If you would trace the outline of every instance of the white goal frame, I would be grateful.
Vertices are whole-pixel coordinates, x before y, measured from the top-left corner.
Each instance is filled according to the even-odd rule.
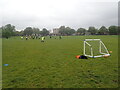
[[[105,55],[110,56],[110,55],[106,47],[103,42],[99,39],[85,39],[84,42],[84,48],[83,53],[85,56],[95,58],[100,57],[104,57]],[[100,54],[101,54],[103,55],[98,55],[94,56],[92,45],[87,42],[88,41],[99,41],[99,48],[98,46]],[[88,55],[86,53],[86,43],[90,48],[90,53],[92,54]],[[103,53],[101,50],[101,45],[103,45],[106,51],[106,53]]]

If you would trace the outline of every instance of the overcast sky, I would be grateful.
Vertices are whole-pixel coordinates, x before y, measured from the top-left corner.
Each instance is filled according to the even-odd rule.
[[[68,26],[74,29],[78,29],[78,28],[82,27],[87,29],[89,26],[94,26],[98,28],[99,28],[104,25],[105,26],[107,27],[111,25],[117,25],[118,23],[118,1],[120,0],[0,0],[0,21],[0,26],[6,25],[7,24],[11,24],[15,26],[17,30],[22,30],[29,26],[34,27],[41,28],[39,29],[45,28],[49,29],[58,28],[63,25]]]

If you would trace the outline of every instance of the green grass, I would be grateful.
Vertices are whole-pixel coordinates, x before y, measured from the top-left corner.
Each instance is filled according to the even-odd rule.
[[[0,37],[0,90],[2,87],[2,39]]]
[[[13,37],[7,40],[8,39],[3,39],[3,64],[10,64],[8,65],[10,66],[5,66],[3,65],[3,88],[114,88],[118,87],[118,37],[116,36],[111,36],[107,35],[109,36],[66,36],[61,39],[62,40],[56,39],[49,39],[49,37],[46,37],[45,42],[41,44],[40,40],[31,40],[25,41],[27,40],[21,40],[20,37]],[[86,60],[82,59],[76,59],[75,56],[78,55],[82,55],[83,53],[83,40],[87,38],[97,38],[101,39],[110,51],[113,51],[112,55],[108,58],[90,58]]]

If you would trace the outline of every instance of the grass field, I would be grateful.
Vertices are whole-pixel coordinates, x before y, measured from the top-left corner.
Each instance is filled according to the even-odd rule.
[[[0,90],[2,87],[2,39],[0,37]]]
[[[44,43],[41,43],[40,40],[32,40],[32,39],[27,41],[25,40],[21,40],[20,37],[13,37],[9,39],[3,39],[3,69],[3,88],[114,88],[118,87],[118,37],[116,36],[111,36],[107,35],[109,36],[65,36],[60,40],[47,37],[46,38]],[[110,57],[106,58],[98,58],[80,59],[76,59],[75,56],[78,55],[82,55],[83,53],[83,40],[87,38],[98,38],[102,40],[106,46],[107,46],[108,50],[113,52]],[[9,64],[8,66],[4,66],[4,64]]]

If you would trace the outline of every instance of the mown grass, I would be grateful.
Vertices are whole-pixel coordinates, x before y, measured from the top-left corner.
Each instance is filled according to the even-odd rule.
[[[3,56],[3,64],[8,64],[10,65],[6,66],[3,65],[3,88],[113,88],[118,87],[118,37],[116,36],[63,36],[61,40],[47,37],[46,38],[44,43],[41,43],[40,40],[31,40],[25,41],[27,40],[21,40],[20,37],[13,37],[7,40],[8,39],[3,39],[3,52],[2,50]],[[82,59],[76,59],[75,56],[78,55],[82,55],[83,53],[83,40],[87,38],[97,38],[101,39],[110,51],[113,51],[112,55],[108,58],[90,58],[86,60]]]
[[[2,39],[0,37],[0,89],[2,89]]]

